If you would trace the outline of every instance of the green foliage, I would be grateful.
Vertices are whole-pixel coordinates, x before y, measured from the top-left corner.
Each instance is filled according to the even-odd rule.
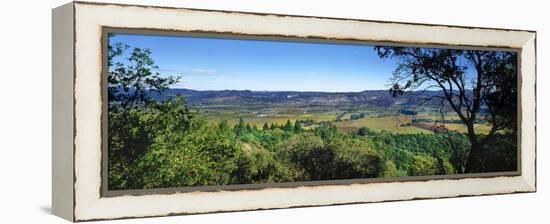
[[[362,119],[366,117],[366,113],[359,113],[355,114],[351,114],[350,117],[351,120],[355,120]]]
[[[239,135],[243,133],[245,130],[246,132],[246,127],[242,118],[240,118],[239,121],[239,123],[234,126],[234,128],[235,132]]]
[[[245,149],[236,162],[237,169],[233,170],[232,175],[233,179],[232,184],[264,183],[287,182],[299,179],[300,174],[294,169],[283,161],[277,158],[275,153],[268,151],[257,145],[244,143],[244,149]]]
[[[366,178],[371,178],[378,177],[383,172],[384,164],[379,154],[372,149],[372,143],[367,139],[362,139],[347,137],[332,141],[328,146],[334,148],[336,154],[335,167],[333,179],[343,179]]]
[[[485,165],[478,159],[484,154],[488,143],[492,141],[499,132],[516,133],[517,125],[517,52],[449,49],[434,48],[375,46],[374,49],[380,58],[393,58],[399,61],[392,75],[390,93],[394,96],[402,95],[410,91],[425,87],[436,88],[443,93],[440,109],[449,106],[467,128],[467,133],[470,144],[468,151],[463,158],[459,157],[454,158],[460,166],[459,172],[466,173],[483,172]],[[479,135],[474,127],[476,121],[481,118],[491,125],[491,130],[485,135]],[[465,66],[464,60],[469,66]]]
[[[194,114],[185,107],[183,98],[177,98],[172,101],[164,103],[160,103],[152,102],[147,108],[137,107],[125,110],[113,110],[109,112],[109,172],[119,178],[109,178],[110,186],[125,186],[142,185],[142,180],[138,180],[142,174],[141,170],[135,168],[140,165],[140,161],[151,149],[156,147],[160,138],[166,138],[177,133],[184,133],[196,126]],[[172,140],[178,140],[175,138],[169,138]]]
[[[127,64],[114,61],[128,46],[120,44],[109,45],[109,58],[110,71],[109,82],[108,141],[108,182],[110,190],[161,188],[189,186],[268,183],[299,181],[431,175],[462,173],[464,169],[464,161],[470,147],[469,136],[456,132],[447,132],[432,134],[397,134],[383,131],[377,132],[363,127],[352,133],[341,132],[331,121],[314,122],[310,120],[288,120],[284,125],[264,123],[261,129],[241,118],[232,128],[225,119],[216,124],[206,122],[205,117],[195,110],[189,110],[184,97],[178,96],[162,101],[152,101],[144,91],[162,91],[175,80],[152,72],[156,68],[148,50],[134,49]],[[477,158],[480,170],[486,172],[511,171],[517,169],[517,142],[512,133],[492,133],[492,138],[478,136],[488,140],[481,153]],[[338,120],[346,114],[340,113]]]
[[[329,141],[339,136],[340,134],[338,130],[335,126],[328,122],[322,122],[319,127],[315,128],[314,131],[316,135],[327,141]]]
[[[293,131],[293,126],[290,120],[287,120],[286,124],[284,125],[282,129],[285,131],[289,132]]]
[[[113,66],[110,66],[108,78],[108,91],[109,105],[111,110],[119,108],[125,109],[144,104],[150,100],[147,94],[148,91],[154,91],[159,92],[167,89],[169,85],[176,83],[180,78],[172,76],[162,76],[157,72],[152,72],[158,68],[151,57],[151,51],[147,49],[134,48],[133,51],[128,59],[127,63],[114,63]],[[112,58],[121,54],[122,49],[119,45],[117,48],[120,52],[116,52],[109,56],[111,61]]]
[[[517,155],[518,151],[517,144],[517,139],[514,134],[498,134],[483,148],[483,152],[477,159],[479,164],[481,164],[480,170],[484,172],[497,172],[505,170],[508,171],[512,171],[517,170]]]
[[[435,175],[438,171],[437,166],[437,162],[436,158],[429,156],[428,156],[417,155],[413,156],[413,163],[411,167],[409,169],[409,175],[412,176],[420,176]]]
[[[358,129],[357,134],[357,135],[362,136],[372,135],[376,134],[376,133],[372,131],[367,127],[362,127]]]
[[[144,188],[173,187],[184,186],[230,184],[232,180],[231,171],[237,169],[235,161],[240,157],[240,143],[236,141],[232,132],[224,130],[218,130],[203,124],[198,120],[197,126],[185,133],[180,133],[174,132],[164,135],[159,136],[149,150],[142,158],[138,166],[141,171]]]
[[[296,120],[294,126],[293,130],[295,134],[296,133],[300,133],[304,131],[302,127],[301,122],[298,120]]]
[[[375,132],[365,129],[356,133],[344,134],[329,123],[325,123],[313,129],[296,131],[296,121],[289,132],[266,125],[260,130],[241,121],[231,129],[225,120],[213,125],[207,124],[202,116],[187,109],[183,98],[176,98],[168,101],[151,103],[148,107],[135,108],[110,114],[109,125],[119,125],[126,132],[117,132],[110,134],[109,174],[109,189],[137,189],[166,187],[266,183],[298,181],[409,176],[451,174],[457,173],[453,160],[454,155],[449,142],[449,137],[453,142],[468,143],[466,137],[458,133],[430,134],[396,134],[385,132]],[[515,159],[514,142],[494,141],[494,148],[508,149],[495,151],[482,160],[487,161],[485,170],[502,171],[502,167],[515,171]],[[454,144],[465,150],[468,144]]]
[[[303,170],[305,176],[301,179],[310,180],[320,180],[329,178],[332,174],[332,161],[334,160],[335,154],[333,150],[325,146],[322,139],[309,133],[293,136],[279,147],[282,152],[284,158],[285,157],[299,168]]]
[[[177,81],[178,77],[168,76],[162,76],[158,73],[152,72],[157,68],[151,57],[149,49],[134,48],[126,63],[115,61],[116,57],[121,56],[129,46],[121,43],[109,43],[108,47],[109,51],[108,60],[109,69],[108,80],[108,147],[108,157],[109,189],[123,189],[142,188],[147,186],[147,182],[142,175],[142,159],[146,158],[148,153],[157,146],[158,139],[164,135],[168,135],[185,132],[193,126],[194,114],[187,109],[183,98],[177,98],[170,102],[162,103],[151,101],[146,92],[151,91],[161,91]]]
[[[387,160],[384,164],[384,168],[383,172],[382,177],[395,177],[402,176],[398,170],[395,163],[393,161],[389,160]]]
[[[369,142],[359,139],[341,139],[330,141],[325,140],[313,133],[305,133],[292,136],[289,140],[280,145],[280,149],[284,158],[288,158],[292,164],[295,164],[299,169],[303,170],[303,180],[323,180],[338,179],[361,178],[376,177],[382,168],[380,158],[370,147]]]

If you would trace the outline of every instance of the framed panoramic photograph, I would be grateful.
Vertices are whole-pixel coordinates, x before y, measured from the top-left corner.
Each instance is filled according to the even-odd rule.
[[[127,5],[74,2],[53,10],[53,210],[55,214],[72,221],[78,221],[314,206],[528,192],[536,191],[535,31],[529,31],[373,21]]]

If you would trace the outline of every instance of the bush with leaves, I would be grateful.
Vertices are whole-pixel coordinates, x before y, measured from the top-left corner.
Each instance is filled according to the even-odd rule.
[[[437,159],[431,156],[415,155],[413,158],[413,163],[411,167],[409,169],[409,176],[421,176],[434,175],[438,172],[437,165]]]
[[[362,178],[377,177],[382,169],[380,157],[370,148],[370,144],[360,139],[350,139],[352,138],[324,140],[310,131],[305,133],[299,134],[292,137],[287,141],[280,144],[281,157],[288,159],[290,162],[303,171],[304,175],[303,180],[318,180],[341,179]]]
[[[287,182],[298,180],[302,176],[297,169],[287,163],[283,160],[277,157],[276,153],[266,150],[260,145],[245,143],[243,143],[243,150],[239,157],[237,158],[236,163],[237,168],[232,173],[233,180],[232,184],[268,183]]]

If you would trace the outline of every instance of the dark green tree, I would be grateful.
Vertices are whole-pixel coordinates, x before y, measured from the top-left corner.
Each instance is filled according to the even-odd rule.
[[[286,123],[283,127],[283,130],[288,132],[293,131],[293,126],[290,120],[288,119]]]
[[[134,187],[139,187],[141,175],[136,167],[139,159],[147,152],[154,143],[156,136],[162,135],[161,131],[170,128],[174,130],[186,130],[191,127],[193,116],[185,106],[185,99],[181,98],[162,104],[152,101],[149,92],[161,92],[177,81],[178,77],[167,75],[161,75],[154,71],[158,68],[154,63],[149,49],[133,48],[127,60],[118,60],[131,46],[118,42],[114,42],[109,39],[108,49],[108,123],[109,134],[107,138],[108,146],[108,157],[109,189],[116,189]],[[175,119],[168,122],[168,118]],[[109,35],[110,38],[114,35]]]
[[[481,171],[483,163],[480,157],[487,143],[494,139],[499,131],[515,132],[517,116],[517,81],[517,53],[513,52],[427,48],[403,47],[383,47],[379,46],[375,48],[380,58],[393,58],[397,59],[398,64],[393,73],[391,92],[394,96],[402,95],[410,91],[426,88],[437,89],[442,92],[442,96],[436,96],[441,99],[441,105],[449,106],[467,127],[467,135],[470,142],[470,149],[459,168],[461,172],[468,173]],[[477,134],[474,125],[478,119],[484,119],[491,125],[491,129],[487,135],[481,136]]]
[[[239,118],[239,120],[238,125],[237,123],[234,127],[235,134],[236,132],[238,136],[239,135],[243,133],[246,128],[246,127],[242,118]]]
[[[374,133],[367,127],[362,127],[358,129],[357,134],[357,135],[362,136],[366,136],[372,133]]]
[[[180,78],[176,76],[168,75],[163,75],[154,71],[158,69],[152,57],[150,49],[133,48],[129,58],[125,62],[115,61],[116,57],[122,55],[125,49],[129,48],[129,46],[121,43],[114,43],[109,45],[110,52],[108,58],[109,67],[108,80],[108,101],[109,109],[115,110],[132,108],[134,106],[140,106],[146,103],[150,100],[150,92],[160,92],[167,89],[171,85],[177,82]]]
[[[269,129],[269,125],[266,123],[268,122],[264,123],[263,128],[262,126],[262,130],[264,130],[264,131]]]
[[[228,121],[227,120],[223,120],[221,121],[220,121],[218,125],[218,129],[221,131],[224,131],[229,129]]]
[[[294,132],[296,133],[300,133],[304,131],[302,127],[301,122],[298,120],[296,120],[294,124]]]

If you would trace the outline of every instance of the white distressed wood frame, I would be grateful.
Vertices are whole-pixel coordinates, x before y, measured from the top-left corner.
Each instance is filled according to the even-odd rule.
[[[482,195],[536,191],[536,135],[535,83],[536,75],[535,44],[536,33],[532,31],[509,30],[396,23],[342,19],[230,12],[75,2],[53,10],[53,47],[54,51],[53,70],[53,119],[53,210],[55,214],[73,221],[158,216],[248,210],[355,203]],[[138,28],[178,31],[198,31],[240,34],[287,36],[296,38],[319,37],[323,38],[422,44],[515,48],[520,49],[521,131],[521,175],[504,177],[451,179],[381,183],[317,186],[210,192],[198,192],[133,196],[102,197],[100,193],[101,180],[101,115],[102,111],[101,88],[102,63],[101,40],[103,27]]]

